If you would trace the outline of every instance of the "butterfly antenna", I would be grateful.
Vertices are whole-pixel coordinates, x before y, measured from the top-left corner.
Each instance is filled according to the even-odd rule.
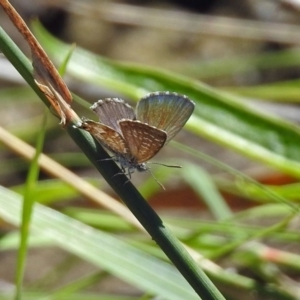
[[[152,176],[159,186],[164,190],[165,190],[165,188],[158,180],[150,170],[148,167],[147,170]]]
[[[108,158],[96,160],[99,161],[107,161],[114,160],[115,161],[114,157],[110,157]]]
[[[166,167],[175,168],[182,168],[182,166],[176,165],[169,165],[161,163],[153,162],[147,162],[147,164],[152,164],[161,165]]]

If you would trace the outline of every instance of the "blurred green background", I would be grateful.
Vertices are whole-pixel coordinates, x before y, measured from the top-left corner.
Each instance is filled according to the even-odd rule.
[[[88,107],[97,100],[107,97],[122,97],[134,106],[136,101],[148,92],[167,90],[188,95],[196,104],[195,112],[183,131],[151,161],[169,164],[181,164],[183,169],[172,169],[151,165],[151,170],[167,189],[163,192],[149,174],[133,174],[132,181],[149,201],[175,235],[203,259],[198,262],[227,299],[299,299],[299,221],[298,212],[300,164],[298,112],[300,60],[299,8],[296,2],[290,1],[188,1],[33,1],[10,1],[29,25],[57,67],[63,63],[71,48],[71,42],[77,45],[69,60],[64,78],[70,90],[77,96],[72,106],[78,115],[96,119]],[[18,229],[21,213],[22,194],[42,205],[35,205],[35,216],[31,224],[32,232],[24,280],[23,299],[153,299],[156,295],[166,299],[198,299],[174,268],[169,265],[163,253],[139,227],[123,207],[105,195],[116,196],[49,112],[47,118],[43,151],[61,165],[78,175],[84,181],[77,181],[68,173],[58,172],[60,176],[53,175],[58,165],[45,163],[32,190],[28,186],[28,170],[31,162],[24,158],[27,150],[19,146],[19,153],[10,145],[6,131],[34,147],[43,129],[45,107],[5,58],[0,56],[0,147],[0,218],[1,222],[0,257],[0,294],[3,299],[13,299],[17,269]],[[19,47],[30,57],[27,45],[1,10],[0,15],[1,25]],[[83,182],[89,183],[105,193],[93,194]],[[37,16],[47,31],[36,22],[32,22]]]

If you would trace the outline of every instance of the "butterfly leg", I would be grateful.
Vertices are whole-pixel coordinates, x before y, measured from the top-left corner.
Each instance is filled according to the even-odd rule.
[[[112,176],[112,178],[118,175],[126,174],[124,175],[128,176],[128,173],[127,173],[125,168],[122,166],[121,167],[122,172],[117,173]],[[131,175],[130,178],[131,180]]]

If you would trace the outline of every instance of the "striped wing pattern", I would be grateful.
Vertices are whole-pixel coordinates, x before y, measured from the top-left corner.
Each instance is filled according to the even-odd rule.
[[[126,145],[124,138],[116,131],[112,128],[101,123],[95,122],[90,120],[86,120],[82,122],[81,128],[87,131],[93,135],[99,142],[111,151],[115,153],[123,155],[127,155],[129,152],[129,150]]]
[[[186,96],[180,95],[176,93],[166,92],[156,92],[147,95],[140,100],[137,105],[136,109],[136,113],[137,119],[143,123],[146,123],[150,125],[166,132],[167,134],[167,138],[166,143],[172,139],[182,128],[190,117],[194,110],[195,104]]]
[[[125,119],[118,122],[130,153],[133,159],[137,163],[141,163],[145,162],[153,157],[162,148],[165,143],[167,136],[165,132],[154,127],[136,120],[131,120]]]

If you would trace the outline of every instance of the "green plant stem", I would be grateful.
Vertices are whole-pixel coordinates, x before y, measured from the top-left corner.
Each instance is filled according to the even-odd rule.
[[[132,184],[120,170],[113,160],[104,160],[110,158],[100,145],[94,141],[88,133],[80,131],[71,124],[66,127],[66,129],[70,135],[115,191],[156,242],[161,248],[197,293],[200,297],[206,300],[219,300],[224,298],[218,290],[190,256],[179,241],[174,237],[164,225],[162,221],[159,217],[143,198]],[[44,101],[45,97],[38,91],[33,79],[29,62],[23,54],[7,35],[4,30],[0,27],[0,47],[2,51],[29,84]]]

